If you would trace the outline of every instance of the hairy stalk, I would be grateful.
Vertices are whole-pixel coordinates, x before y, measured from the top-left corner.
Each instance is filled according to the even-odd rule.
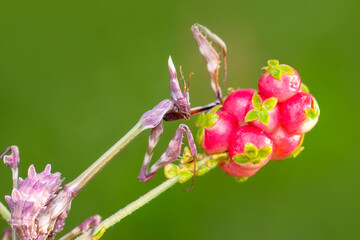
[[[170,188],[178,182],[178,177],[174,177],[170,179],[169,179],[136,200],[117,212],[113,215],[106,219],[102,222],[96,227],[94,232],[96,233],[100,230],[105,227],[107,229],[112,226],[119,222],[124,218],[143,206]],[[89,230],[75,240],[87,240],[91,231]]]
[[[77,192],[81,191],[94,176],[115,156],[129,143],[139,134],[145,129],[139,121],[129,132],[116,143],[97,160],[87,169],[83,173],[70,183],[66,184],[66,188],[74,190]]]
[[[11,218],[11,214],[7,208],[3,205],[4,204],[0,202],[0,215],[8,222]]]
[[[12,176],[13,184],[13,188],[17,189],[18,187],[18,168],[14,169],[12,169]]]
[[[14,189],[17,189],[18,187],[18,167],[14,168],[16,169],[12,169],[13,186]],[[17,234],[15,229],[12,229],[12,234],[11,232],[12,238],[12,240],[17,240]]]

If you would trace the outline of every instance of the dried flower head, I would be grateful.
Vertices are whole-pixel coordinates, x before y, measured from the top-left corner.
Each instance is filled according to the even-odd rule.
[[[33,165],[31,165],[28,170],[28,177],[24,180],[20,178],[18,189],[13,189],[11,196],[4,196],[11,210],[11,219],[10,223],[13,229],[15,229],[19,235],[20,239],[33,240],[40,239],[44,239],[48,236],[40,236],[44,234],[39,232],[40,227],[37,218],[41,212],[47,208],[47,204],[56,196],[56,193],[59,189],[62,182],[60,178],[60,173],[51,173],[51,165],[47,165],[43,172],[37,174]],[[51,233],[44,233],[47,235]]]

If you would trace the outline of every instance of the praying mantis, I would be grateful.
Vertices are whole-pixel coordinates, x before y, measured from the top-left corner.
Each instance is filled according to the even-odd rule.
[[[199,24],[194,24],[191,29],[200,51],[205,60],[210,77],[211,85],[216,97],[215,101],[207,105],[193,108],[190,108],[189,93],[189,84],[187,88],[181,72],[181,74],[184,85],[183,93],[179,86],[176,70],[170,56],[168,62],[170,78],[171,100],[167,99],[162,101],[151,110],[145,113],[142,118],[144,125],[149,125],[152,129],[149,138],[148,146],[138,180],[146,182],[153,178],[155,174],[159,169],[176,160],[180,153],[181,149],[183,135],[185,132],[193,160],[197,158],[197,152],[195,142],[189,127],[184,124],[180,124],[174,136],[165,151],[157,161],[149,168],[154,149],[163,131],[163,121],[173,121],[183,119],[187,120],[194,115],[209,110],[218,105],[222,105],[222,92],[218,79],[220,64],[220,55],[222,55],[224,64],[224,82],[226,78],[226,57],[227,49],[225,44],[220,38],[205,27]],[[221,53],[218,52],[206,38],[206,36],[221,48]]]

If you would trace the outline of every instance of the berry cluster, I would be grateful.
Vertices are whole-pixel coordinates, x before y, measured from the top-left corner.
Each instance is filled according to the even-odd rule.
[[[304,134],[311,130],[317,122],[320,114],[320,109],[315,99],[309,92],[306,86],[302,84],[299,74],[290,66],[281,64],[276,60],[269,60],[264,74],[260,77],[258,85],[259,91],[251,89],[242,89],[232,92],[225,100],[222,107],[216,107],[206,114],[200,115],[196,123],[199,128],[197,135],[197,143],[209,154],[228,153],[230,160],[220,164],[221,168],[227,173],[238,178],[244,179],[253,175],[270,160],[278,161],[293,156],[297,156],[303,149],[302,144]]]

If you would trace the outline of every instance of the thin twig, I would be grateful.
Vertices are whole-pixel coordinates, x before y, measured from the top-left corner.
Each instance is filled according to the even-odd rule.
[[[129,143],[140,133],[145,129],[139,121],[124,137],[123,137],[116,143],[106,152],[87,169],[83,173],[70,183],[66,184],[66,188],[74,190],[78,192],[82,190],[97,173],[115,156]]]
[[[143,206],[170,188],[178,182],[178,177],[174,177],[170,179],[169,179],[136,200],[117,212],[113,215],[106,219],[102,222],[96,227],[94,232],[96,233],[104,227],[107,229],[112,226],[119,222],[124,218]],[[83,235],[79,236],[76,240],[87,240],[89,237],[90,231],[86,231]]]

